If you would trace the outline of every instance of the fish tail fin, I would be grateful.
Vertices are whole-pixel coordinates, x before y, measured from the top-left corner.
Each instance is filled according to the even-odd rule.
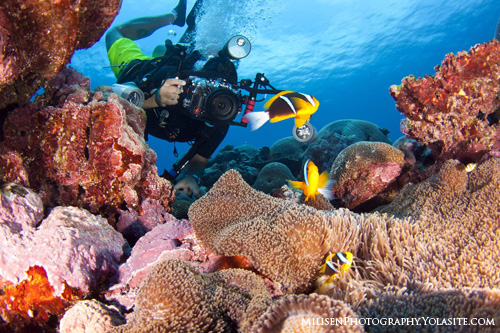
[[[243,119],[247,120],[250,125],[251,131],[255,131],[263,125],[270,119],[269,114],[268,112],[252,112],[245,114],[243,117]]]
[[[287,180],[288,183],[290,187],[295,188],[293,189],[298,189],[302,190],[303,188],[303,182],[299,181],[295,181]]]
[[[319,177],[318,184],[318,192],[321,194],[330,201],[335,199],[336,198],[332,191],[332,188],[335,182],[334,181],[329,179],[328,171],[324,171]]]

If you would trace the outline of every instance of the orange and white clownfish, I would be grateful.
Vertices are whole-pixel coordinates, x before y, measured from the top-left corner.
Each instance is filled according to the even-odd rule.
[[[252,131],[256,130],[259,128],[269,120],[272,123],[291,118],[295,118],[295,127],[302,127],[311,116],[312,114],[316,112],[319,106],[318,100],[313,96],[291,91],[282,91],[268,100],[264,106],[265,111],[261,112],[251,112],[244,115],[243,119],[247,120]]]
[[[289,185],[293,188],[302,190],[305,197],[306,202],[311,196],[315,202],[316,198],[314,197],[319,193],[320,193],[329,200],[333,200],[335,198],[332,192],[331,188],[333,184],[333,181],[329,180],[329,177],[326,171],[320,174],[317,167],[311,160],[307,160],[303,168],[303,177],[304,181],[292,181],[288,180]]]
[[[339,252],[335,253],[331,253],[326,257],[325,262],[321,267],[320,274],[323,274],[329,276],[328,280],[326,280],[326,283],[330,283],[336,280],[347,271],[351,267],[353,260],[354,255],[350,252]]]

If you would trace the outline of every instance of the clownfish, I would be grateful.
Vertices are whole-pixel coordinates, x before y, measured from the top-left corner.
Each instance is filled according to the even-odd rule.
[[[243,119],[247,120],[252,131],[256,130],[259,128],[269,120],[272,123],[291,118],[295,118],[295,125],[297,128],[302,127],[311,116],[312,114],[316,112],[319,106],[318,100],[313,96],[291,91],[282,91],[268,100],[264,106],[265,111],[261,112],[251,112],[244,115]]]
[[[325,262],[321,267],[320,274],[323,274],[329,276],[325,283],[330,283],[336,280],[347,271],[351,267],[353,260],[354,255],[350,252],[338,252],[333,254],[331,253],[326,257]]]
[[[319,174],[317,166],[310,160],[307,160],[303,168],[303,177],[304,181],[294,181],[288,180],[289,185],[293,188],[302,190],[303,194],[306,196],[305,200],[306,202],[311,196],[315,202],[315,199],[316,194],[320,193],[329,200],[333,200],[335,198],[331,190],[333,183],[329,178],[328,174],[325,170],[323,173]]]
[[[468,173],[471,172],[476,168],[477,164],[478,163],[470,163],[465,167],[465,171]]]

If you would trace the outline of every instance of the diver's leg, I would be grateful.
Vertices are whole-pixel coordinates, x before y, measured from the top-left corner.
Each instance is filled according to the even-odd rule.
[[[196,33],[196,18],[203,4],[204,0],[197,0],[194,5],[186,19],[186,23],[188,27],[187,29],[180,39],[179,42],[184,43],[189,43],[193,41]]]
[[[175,21],[171,24],[181,27],[185,25],[186,19],[187,0],[180,0],[177,6],[173,9],[173,13],[176,17]]]
[[[499,42],[500,40],[500,20],[499,18],[499,22],[498,22],[494,38],[498,40]]]
[[[171,13],[168,13],[164,15],[138,18],[128,21],[118,26],[110,28],[106,34],[106,46],[108,50],[115,41],[123,37],[135,40],[149,36],[158,29],[171,24],[182,26],[185,24],[186,4],[187,0],[180,0],[178,4]]]

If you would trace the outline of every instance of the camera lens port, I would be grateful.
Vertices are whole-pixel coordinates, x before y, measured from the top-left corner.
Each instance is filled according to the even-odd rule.
[[[236,116],[239,110],[239,102],[238,98],[236,94],[230,90],[226,88],[218,88],[211,92],[207,98],[206,106],[208,113],[212,116],[210,117],[218,122],[225,122],[233,120]]]

